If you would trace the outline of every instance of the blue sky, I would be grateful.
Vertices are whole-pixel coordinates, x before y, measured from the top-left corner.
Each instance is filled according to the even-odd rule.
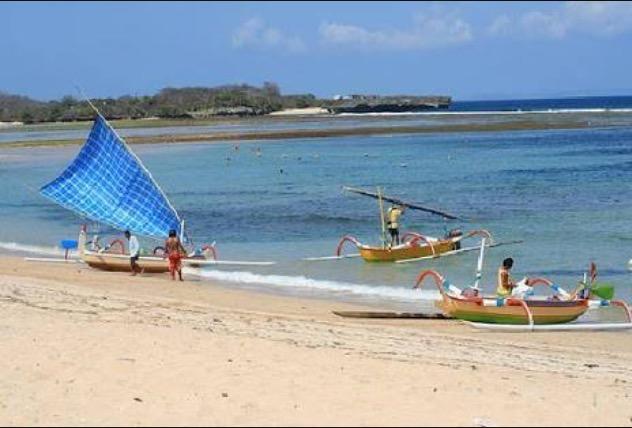
[[[0,7],[0,90],[46,100],[76,93],[74,85],[81,85],[90,96],[111,96],[152,94],[164,87],[211,86],[228,83],[261,84],[265,81],[276,81],[285,93],[310,92],[322,97],[350,93],[377,93],[446,94],[462,100],[557,96],[632,94],[632,3],[600,2],[167,2],[1,2]]]

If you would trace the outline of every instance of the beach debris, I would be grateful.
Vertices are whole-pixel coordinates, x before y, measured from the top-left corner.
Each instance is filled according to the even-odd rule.
[[[594,363],[587,363],[583,365],[586,367],[591,368],[595,368],[599,367],[599,365]]]
[[[143,401],[142,399],[138,397],[134,397],[134,400],[138,402],[143,402]]]
[[[222,392],[222,396],[223,398],[227,398],[229,396],[228,393],[224,392]]]

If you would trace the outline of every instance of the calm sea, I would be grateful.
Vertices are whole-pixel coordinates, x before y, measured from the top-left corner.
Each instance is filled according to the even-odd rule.
[[[477,252],[442,259],[402,265],[365,263],[360,259],[312,262],[300,260],[307,257],[333,255],[340,236],[350,233],[369,245],[379,243],[379,212],[375,200],[342,192],[343,185],[373,189],[381,185],[387,194],[453,212],[467,220],[446,222],[422,212],[406,211],[403,228],[438,237],[454,226],[466,230],[484,228],[491,231],[497,241],[524,240],[522,244],[502,246],[488,251],[483,279],[491,293],[497,268],[503,257],[515,258],[514,276],[532,275],[545,276],[571,290],[591,261],[596,261],[601,279],[616,285],[618,296],[632,300],[632,276],[626,268],[632,253],[632,126],[598,129],[377,136],[241,143],[138,146],[134,148],[186,221],[188,231],[198,245],[216,241],[221,260],[277,261],[276,265],[265,267],[223,267],[204,270],[201,277],[241,287],[281,293],[375,304],[389,308],[424,309],[433,293],[410,290],[419,270],[435,268],[459,286],[474,280]],[[82,219],[42,198],[36,190],[59,174],[78,152],[78,147],[0,150],[0,248],[10,251],[33,250],[55,253],[59,239],[76,237]],[[148,249],[160,243],[145,240]]]

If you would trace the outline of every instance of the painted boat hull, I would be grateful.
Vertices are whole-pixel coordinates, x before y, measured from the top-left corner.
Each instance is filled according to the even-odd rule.
[[[432,256],[433,252],[431,246],[426,244],[424,245],[404,245],[392,248],[370,247],[365,246],[359,248],[360,254],[365,261],[374,262],[393,262],[399,260],[412,259],[422,257]],[[437,255],[451,251],[456,250],[458,244],[452,240],[441,240],[433,243],[434,254]]]
[[[478,301],[448,297],[437,304],[448,316],[467,321],[481,323],[504,324],[529,324],[528,316],[523,306],[509,303],[502,306],[484,306]],[[525,300],[525,302],[532,313],[534,324],[538,325],[567,323],[575,320],[587,311],[588,305],[588,300],[558,301]]]
[[[81,257],[82,260],[91,267],[98,269],[109,271],[131,272],[130,258],[129,255],[121,254],[95,253],[96,252],[85,251]],[[159,257],[141,256],[137,263],[146,273],[161,273],[168,272],[169,269],[167,260]]]

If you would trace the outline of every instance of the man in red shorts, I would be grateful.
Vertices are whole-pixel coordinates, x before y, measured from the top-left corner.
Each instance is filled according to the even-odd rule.
[[[175,280],[175,272],[178,271],[179,280],[183,282],[182,273],[182,258],[186,256],[186,251],[176,234],[176,230],[170,230],[168,239],[165,242],[165,254],[168,258],[169,262],[169,269],[172,279]]]

